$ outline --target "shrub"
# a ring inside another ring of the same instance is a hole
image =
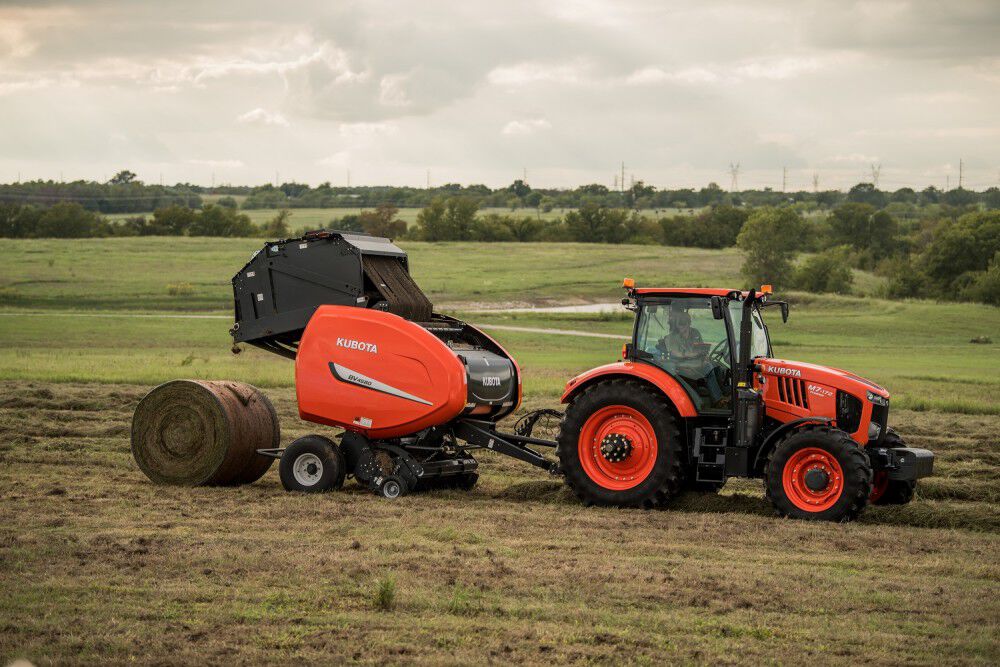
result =
[[[378,204],[375,210],[362,212],[358,217],[358,222],[365,233],[380,237],[393,238],[406,234],[407,226],[405,222],[397,218],[399,209],[392,204]]]
[[[194,293],[194,288],[190,283],[184,282],[168,284],[167,291],[170,296],[188,296]]]
[[[853,276],[847,254],[847,249],[842,247],[828,250],[809,257],[795,270],[794,284],[796,288],[811,292],[822,293],[829,293],[850,294]]]

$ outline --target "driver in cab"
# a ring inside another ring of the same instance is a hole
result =
[[[691,325],[691,316],[685,311],[672,311],[669,318],[670,331],[665,342],[666,351],[670,360],[674,363],[679,375],[703,386],[707,391],[712,405],[718,404],[723,395],[713,364],[707,359],[707,346],[703,341],[701,333]]]

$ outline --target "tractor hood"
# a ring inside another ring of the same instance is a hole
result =
[[[842,390],[857,396],[864,397],[868,391],[887,399],[891,396],[886,389],[875,383],[850,372],[836,368],[796,361],[766,358],[759,358],[755,361],[765,375],[781,376],[805,380]]]

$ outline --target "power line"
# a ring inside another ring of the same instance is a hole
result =
[[[881,163],[876,164],[872,162],[871,166],[872,182],[875,188],[878,189],[880,174],[882,166]]]

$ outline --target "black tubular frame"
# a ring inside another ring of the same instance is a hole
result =
[[[547,459],[537,452],[525,446],[530,445],[549,447],[556,447],[558,442],[528,437],[510,433],[501,433],[496,430],[496,426],[493,422],[469,419],[459,419],[452,424],[452,432],[455,437],[466,442],[475,447],[487,449],[501,453],[531,464],[555,474],[559,471],[558,464]]]

